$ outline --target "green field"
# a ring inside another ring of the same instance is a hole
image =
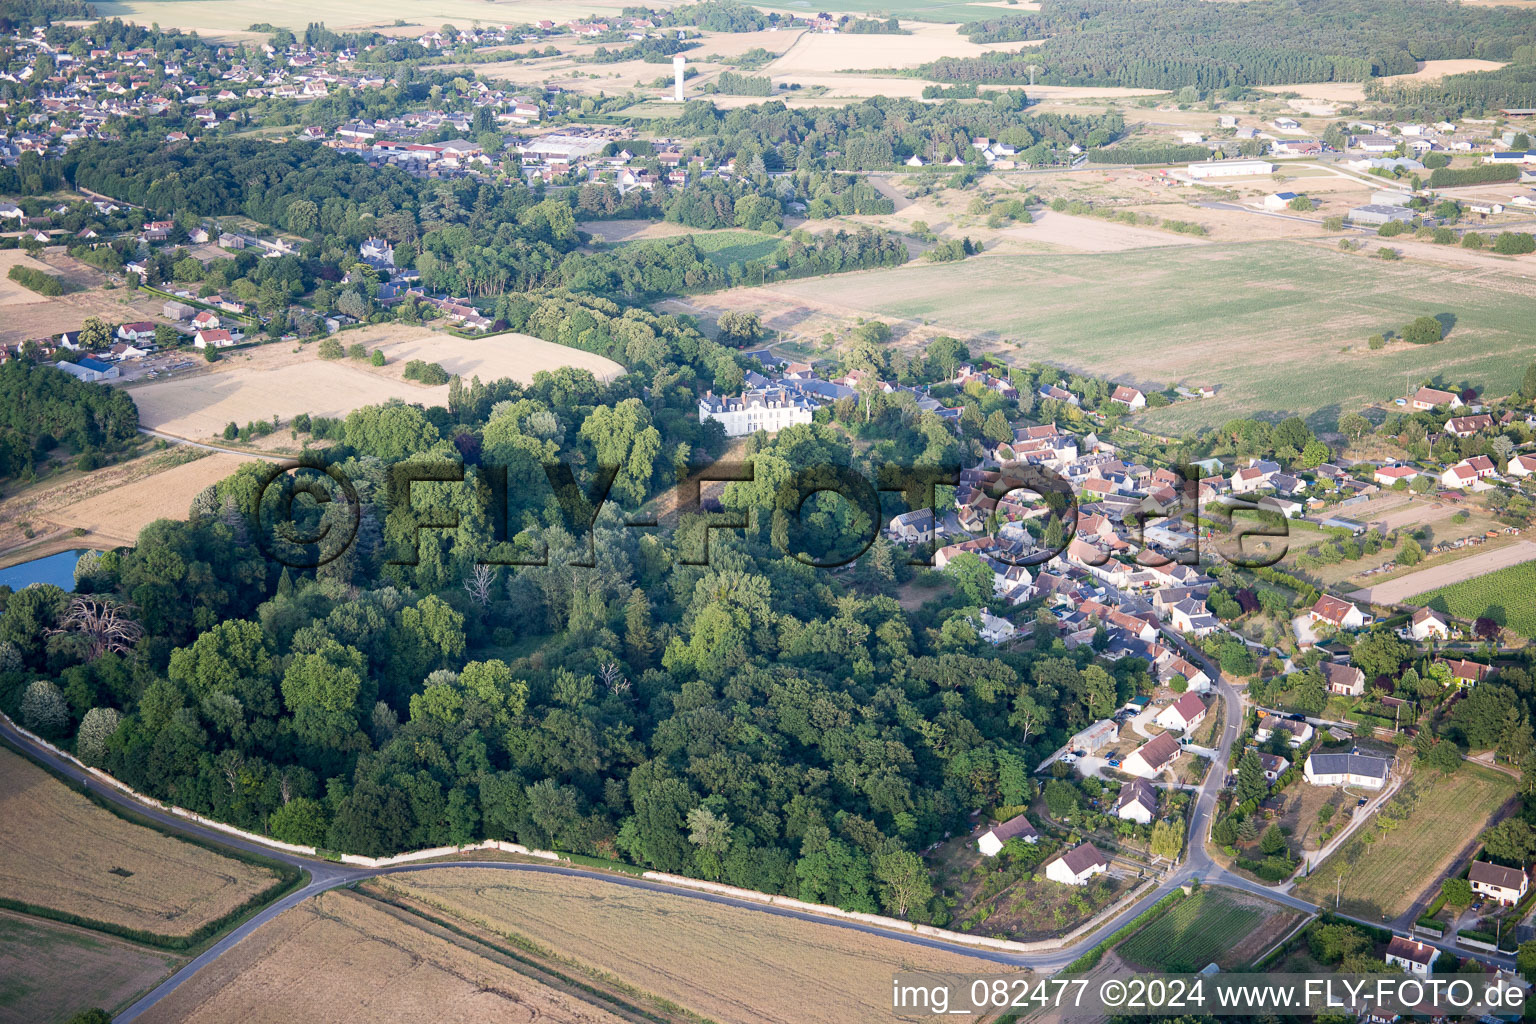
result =
[[[1415,899],[1485,827],[1498,809],[1515,793],[1515,779],[1486,768],[1465,764],[1449,779],[1429,771],[1417,773],[1388,804],[1406,801],[1412,810],[1394,827],[1384,832],[1373,819],[1294,887],[1293,895],[1333,908],[1336,892],[1343,894],[1340,910],[1366,920],[1388,920],[1410,909]]]
[[[1427,605],[1457,618],[1469,621],[1481,616],[1486,616],[1526,638],[1536,638],[1536,562],[1525,562],[1412,597],[1406,602],[1413,605]]]
[[[1217,962],[1257,928],[1265,916],[1259,909],[1239,903],[1231,896],[1218,890],[1206,888],[1199,891],[1123,942],[1117,949],[1121,958],[1134,965],[1163,971],[1197,971],[1212,962]]]
[[[688,236],[709,260],[722,268],[726,268],[733,262],[744,262],[772,254],[781,240],[775,236],[763,233],[743,230],[696,231]],[[639,244],[649,239],[637,239],[618,243],[622,246]]]
[[[1494,395],[1510,393],[1533,356],[1529,327],[1536,287],[1503,264],[1490,262],[1488,268],[1442,267],[1411,259],[1389,263],[1301,241],[1179,245],[1086,255],[984,255],[953,264],[920,264],[775,286],[775,293],[972,333],[1013,362],[1040,361],[1146,385],[1215,384],[1217,396],[1151,411],[1135,421],[1148,429],[1170,433],[1222,423],[1235,416],[1305,415],[1313,427],[1330,428],[1338,416],[1372,401],[1393,399],[1424,378],[1489,387]],[[1440,344],[1369,351],[1366,338],[1385,329],[1397,330],[1417,315],[1454,316],[1451,332]]]

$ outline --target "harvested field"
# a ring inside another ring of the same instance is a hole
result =
[[[1375,604],[1388,605],[1402,603],[1417,595],[1462,583],[1495,571],[1514,566],[1536,559],[1536,543],[1523,541],[1399,577],[1387,582],[1355,592],[1351,597]]]
[[[92,536],[112,540],[130,546],[145,526],[160,518],[186,520],[192,499],[205,488],[232,474],[252,457],[219,452],[104,492],[50,513],[48,518],[67,528],[84,528]]]
[[[401,379],[406,361],[420,359],[441,364],[450,374],[477,375],[484,381],[509,377],[528,383],[536,372],[570,366],[585,368],[606,379],[623,371],[616,363],[594,354],[513,333],[485,339],[465,339],[421,328],[400,327],[347,332],[341,342],[382,349],[390,363],[379,369],[351,360],[321,361],[313,345],[295,353],[284,345],[270,345],[227,356],[203,374],[136,386],[131,391],[144,426],[181,437],[201,440],[219,434],[228,422],[244,423],[277,415],[283,422],[302,412],[325,416],[342,416],[356,408],[395,398],[428,406],[446,404],[449,386],[426,387]]]
[[[521,938],[722,1024],[807,1024],[880,1020],[889,1015],[891,972],[917,970],[994,973],[1008,969],[985,960],[928,949],[827,924],[792,919],[604,882],[528,872],[510,877],[490,869],[446,868],[394,876],[386,882],[442,910]]]
[[[984,255],[954,264],[919,264],[719,293],[697,301],[707,307],[821,311],[846,318],[863,315],[954,333],[1015,363],[1037,360],[1148,386],[1212,383],[1218,387],[1216,398],[1181,403],[1137,417],[1152,431],[1177,432],[1222,423],[1234,416],[1309,416],[1314,429],[1331,429],[1338,415],[1398,395],[1409,376],[1506,389],[1527,362],[1525,313],[1536,294],[1536,284],[1517,276],[1409,261],[1386,263],[1311,242],[1277,241],[1168,246],[1107,254]],[[1415,316],[1450,312],[1457,318],[1453,330],[1440,344],[1370,351],[1364,340],[1381,329],[1398,329]]]
[[[1406,803],[1410,810],[1393,830],[1382,832],[1371,823],[1361,829],[1296,885],[1292,894],[1316,903],[1331,905],[1342,873],[1342,912],[1368,920],[1388,920],[1408,910],[1422,890],[1436,879],[1462,848],[1484,829],[1498,810],[1515,792],[1515,779],[1486,768],[1464,763],[1453,776],[1414,777],[1387,804]]]
[[[1413,83],[1440,79],[1447,76],[1472,72],[1497,70],[1506,66],[1505,62],[1476,59],[1417,61],[1418,70],[1414,73],[1387,77],[1383,79],[1383,83]]]
[[[46,299],[42,296],[7,276],[13,267],[20,266],[57,277],[55,269],[20,250],[0,250],[0,306],[34,304]]]
[[[34,1024],[65,1021],[82,1010],[99,1007],[114,1013],[151,988],[175,968],[180,959],[63,924],[0,911],[0,1021]]]
[[[508,966],[461,947],[352,892],[326,892],[279,915],[151,1008],[141,1019],[146,1022],[277,1024],[335,1024],[365,1020],[373,1024],[479,1024],[486,1021],[511,1024],[618,1024],[626,1019],[527,977]]]
[[[1129,225],[1095,217],[1077,216],[1046,210],[1034,212],[1034,222],[1026,225],[1016,225],[999,231],[999,235],[1012,240],[1045,243],[1080,252],[1115,252],[1161,246],[1200,245],[1203,239],[1148,227]],[[1158,209],[1160,215],[1181,219],[1184,211],[1181,207],[1178,213],[1171,213],[1166,209]]]
[[[1364,89],[1360,83],[1334,82],[1323,82],[1321,83],[1302,83],[1255,87],[1262,91],[1279,94],[1295,93],[1303,98],[1338,103],[1357,103],[1364,100]]]
[[[0,747],[0,893],[8,898],[125,928],[166,936],[187,936],[229,913],[274,884],[275,876],[270,872],[128,822],[77,793],[8,747]]]
[[[1116,947],[1121,958],[1129,963],[1149,969],[1178,972],[1195,972],[1214,962],[1225,970],[1242,970],[1297,921],[1301,915],[1256,896],[1234,890],[1204,887]]]
[[[953,25],[914,23],[902,25],[911,31],[910,35],[881,35],[803,33],[783,55],[766,66],[766,73],[774,78],[833,73],[848,70],[876,68],[915,68],[944,57],[971,57],[993,52],[1016,50],[1028,44],[1019,42],[983,45],[973,43]]]

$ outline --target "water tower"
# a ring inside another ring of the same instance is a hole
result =
[[[673,56],[674,78],[674,101],[681,103],[684,99],[684,71],[687,59],[681,54]]]

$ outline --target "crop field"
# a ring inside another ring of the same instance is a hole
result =
[[[1233,961],[1233,955],[1269,916],[1255,904],[1260,901],[1250,897],[1241,898],[1218,889],[1205,887],[1123,942],[1116,950],[1123,960],[1147,968],[1169,971],[1197,971],[1214,961],[1226,969],[1243,966],[1246,961]],[[1282,929],[1274,928],[1270,937],[1272,942]]]
[[[1408,910],[1416,898],[1484,827],[1515,790],[1514,779],[1479,766],[1464,764],[1452,777],[1413,778],[1387,804],[1407,801],[1412,810],[1396,827],[1384,832],[1372,820],[1294,887],[1293,895],[1331,907],[1342,876],[1342,911],[1367,920],[1388,920]]]
[[[810,1022],[879,1020],[889,1015],[891,972],[909,970],[995,973],[1008,970],[992,962],[859,933],[832,925],[803,921],[600,881],[531,873],[511,874],[484,869],[446,868],[391,877],[387,882],[441,910],[519,938],[722,1024],[806,1024]]]
[[[318,358],[314,345],[295,353],[285,345],[270,345],[228,354],[207,373],[135,386],[131,391],[144,426],[194,440],[216,436],[229,421],[239,424],[276,415],[285,422],[299,413],[337,417],[365,405],[382,403],[392,398],[425,405],[446,405],[448,386],[424,387],[400,378],[406,361],[417,358],[441,364],[450,374],[479,375],[484,382],[507,376],[528,383],[536,372],[570,365],[587,369],[606,379],[623,371],[618,364],[597,355],[518,334],[508,334],[482,339],[465,339],[420,328],[389,328],[348,332],[340,337],[344,345],[359,343],[384,350],[390,364],[378,369],[353,360],[325,361]]]
[[[773,286],[774,295],[810,306],[925,323],[965,336],[1015,362],[1039,360],[1146,385],[1215,384],[1217,397],[1177,404],[1137,418],[1150,429],[1174,432],[1221,423],[1234,416],[1307,416],[1315,427],[1331,427],[1338,414],[1402,394],[1408,380],[1434,376],[1449,384],[1466,382],[1506,392],[1530,358],[1523,341],[1536,284],[1517,277],[1464,267],[1435,266],[1411,260],[1388,263],[1308,243],[1278,240],[1243,244],[1180,245],[1093,255],[982,256],[952,264],[906,266]],[[1451,333],[1439,344],[1368,351],[1367,336],[1402,325],[1420,314],[1454,317]]]
[[[45,301],[46,297],[7,277],[13,267],[19,266],[55,276],[57,272],[51,267],[19,250],[2,250],[0,254],[0,307],[13,305],[30,304]]]
[[[487,1021],[524,1024],[618,1024],[626,1019],[527,977],[505,964],[489,959],[399,917],[374,902],[348,891],[324,892],[269,921],[231,951],[210,964],[139,1018],[145,1022],[283,1024],[298,1021],[327,1024],[365,1020],[377,1024],[480,1024]]]
[[[145,476],[46,514],[48,519],[64,527],[85,529],[89,535],[131,545],[145,526],[160,518],[186,520],[192,499],[205,488],[234,473],[240,465],[250,460],[247,456],[218,452],[152,475]]]
[[[136,825],[95,804],[8,748],[0,747],[0,894],[30,904],[129,929],[141,930],[164,936],[186,936],[229,913],[276,882],[273,873]]]
[[[0,912],[0,1021],[45,1024],[65,1020],[80,1011],[98,1006],[115,1012],[154,986],[180,962],[176,957],[58,923]]]
[[[1480,616],[1488,617],[1526,638],[1536,638],[1536,562],[1529,560],[1408,598],[1408,603],[1429,606],[1463,620],[1472,620]],[[1536,558],[1536,552],[1525,552],[1526,559]]]

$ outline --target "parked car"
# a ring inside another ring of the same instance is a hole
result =
[[[1121,760],[1117,757],[1112,757],[1107,759],[1108,766],[1115,768],[1119,768],[1121,765]]]
[[[1293,713],[1287,716],[1289,720],[1301,722],[1305,722],[1307,716],[1302,713]]]

